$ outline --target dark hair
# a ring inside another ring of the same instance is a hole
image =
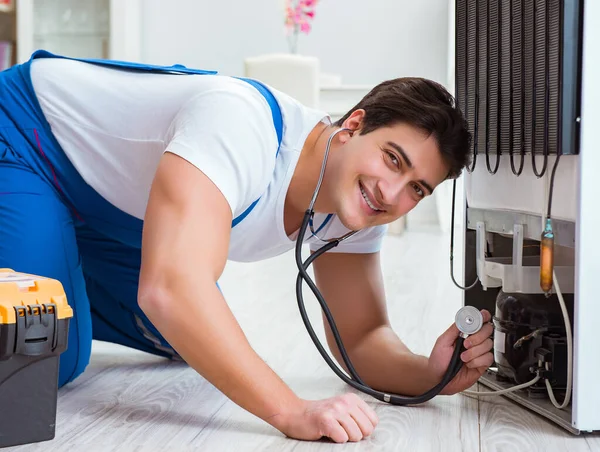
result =
[[[443,159],[451,166],[447,178],[455,178],[461,175],[462,169],[470,163],[469,153],[472,136],[468,129],[468,123],[460,110],[455,104],[454,99],[443,86],[433,81],[422,78],[408,77],[382,82],[371,90],[358,104],[334,124],[340,127],[353,111],[364,108],[365,114],[360,132],[363,135],[382,127],[392,126],[399,123],[405,123],[416,127],[435,137]]]

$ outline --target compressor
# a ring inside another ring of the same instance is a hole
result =
[[[521,384],[532,380],[542,367],[541,376],[548,381],[552,387],[560,391],[567,388],[567,341],[565,323],[556,295],[513,293],[506,293],[500,290],[496,299],[495,313],[493,317],[494,331],[494,357],[498,370],[496,376],[497,380]],[[535,395],[537,389],[545,392],[544,382],[541,380],[530,387],[530,395]],[[565,302],[570,317],[572,317],[573,296],[565,294]]]

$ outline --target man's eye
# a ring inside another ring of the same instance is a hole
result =
[[[425,193],[424,192],[418,185],[414,184],[413,183],[413,188],[418,196],[420,197],[424,197]]]
[[[399,161],[397,157],[392,152],[386,151],[388,155],[389,156],[392,163],[393,164],[397,167],[399,167]]]

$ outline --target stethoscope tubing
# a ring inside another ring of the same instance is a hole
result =
[[[313,215],[311,211],[307,209],[300,229],[295,248],[295,257],[299,273],[296,282],[296,293],[298,305],[303,322],[315,346],[323,358],[336,375],[352,387],[381,401],[396,405],[414,405],[426,402],[440,393],[443,389],[456,375],[462,367],[462,362],[459,355],[463,350],[464,337],[460,336],[456,339],[454,351],[447,370],[439,383],[424,393],[418,396],[407,396],[379,391],[370,387],[360,378],[349,357],[343,343],[333,317],[321,293],[307,271],[310,265],[321,255],[338,245],[340,241],[331,241],[312,254],[303,263],[302,258],[302,245],[310,219]],[[302,290],[302,281],[305,281],[317,299],[325,315],[343,360],[351,376],[350,378],[336,365],[322,345],[312,326],[305,307]]]

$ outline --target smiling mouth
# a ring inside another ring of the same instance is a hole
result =
[[[366,191],[360,182],[359,183],[359,187],[364,200],[370,208],[376,212],[383,212],[383,210],[376,207],[374,205],[369,198],[366,192]]]

